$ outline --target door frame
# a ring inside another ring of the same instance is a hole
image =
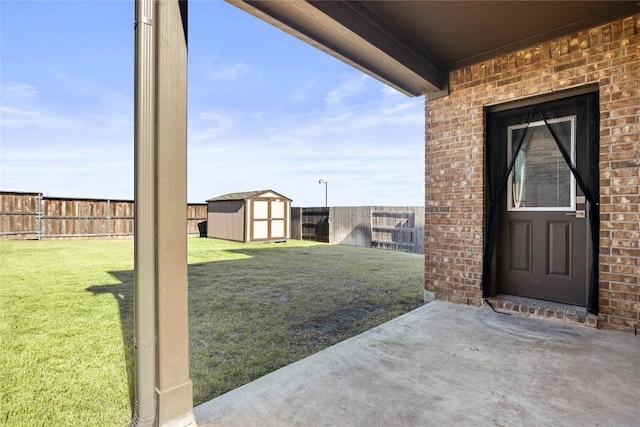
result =
[[[523,107],[531,107],[556,101],[560,102],[565,101],[570,102],[572,97],[577,102],[585,102],[588,120],[588,141],[589,147],[588,164],[591,187],[596,187],[596,191],[592,191],[591,198],[596,201],[595,206],[591,203],[587,203],[587,215],[588,219],[587,232],[587,298],[586,307],[592,313],[597,314],[599,290],[598,284],[599,224],[599,109],[598,85],[591,85],[580,88],[532,98],[523,99],[503,104],[485,107],[485,247],[483,257],[483,266],[482,285],[483,297],[491,297],[498,294],[497,273],[497,228],[499,221],[498,214],[492,211],[498,208],[491,206],[492,192],[490,188],[492,184],[491,169],[493,165],[491,146],[491,126],[490,119],[493,114],[503,112],[516,110]],[[501,196],[493,196],[498,202],[503,195],[506,200],[506,195],[503,191]]]

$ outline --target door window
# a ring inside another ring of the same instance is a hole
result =
[[[508,179],[507,204],[509,211],[564,211],[575,210],[575,197],[576,187],[575,180],[560,151],[551,132],[542,120],[528,124],[511,125],[507,128],[508,136],[507,146],[508,150],[507,162],[511,160],[518,144],[523,141],[516,157],[513,169]],[[575,134],[576,116],[567,116],[546,121],[560,141],[564,149],[570,155],[571,161],[575,165]]]

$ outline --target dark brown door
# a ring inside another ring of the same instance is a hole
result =
[[[565,108],[554,111],[547,123],[540,119],[518,123],[512,120],[496,130],[506,141],[505,163],[510,162],[517,147],[521,143],[513,168],[508,180],[500,214],[496,267],[497,292],[533,298],[585,306],[588,286],[588,240],[587,203],[550,130],[549,124],[574,163],[579,164],[581,145],[586,143],[579,128],[584,122]]]

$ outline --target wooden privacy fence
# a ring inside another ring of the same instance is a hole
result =
[[[17,239],[74,238],[112,238],[132,236],[134,232],[134,202],[130,200],[88,199],[51,197],[36,193],[0,192],[0,238]],[[296,239],[310,240],[355,246],[382,248],[414,253],[424,253],[424,207],[311,207],[305,208],[293,207],[291,218],[291,238]],[[187,204],[186,230],[188,235],[203,235],[199,225],[207,220],[207,204]]]
[[[292,239],[311,240],[362,247],[374,247],[420,254],[424,254],[424,208],[413,206],[406,207],[396,206],[368,206],[363,207],[339,207],[321,208],[317,207],[303,208],[296,207],[292,208]]]
[[[129,200],[89,199],[49,197],[37,193],[0,192],[0,237],[14,239],[74,238],[81,237],[112,238],[132,236],[134,232],[134,202]],[[198,223],[207,220],[206,204],[187,204],[186,230],[188,235],[199,235]]]
[[[328,207],[312,208],[300,208],[292,207],[292,214],[291,231],[293,239],[306,240],[310,240],[329,243],[329,214],[330,212]]]

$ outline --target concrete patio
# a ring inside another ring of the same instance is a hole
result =
[[[195,408],[194,413],[200,426],[442,426],[640,426],[640,337],[626,334],[548,320],[496,313],[487,307],[481,308],[435,301],[394,320],[279,370]]]

